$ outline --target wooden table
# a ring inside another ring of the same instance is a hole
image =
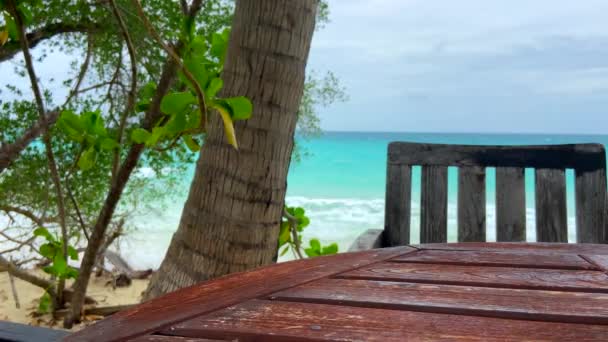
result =
[[[608,245],[471,243],[466,244],[433,244],[392,248],[318,258],[279,264],[244,273],[234,274],[175,292],[114,315],[66,339],[72,341],[210,341],[222,340],[259,341],[367,340],[380,341],[427,340],[515,340],[608,341]]]

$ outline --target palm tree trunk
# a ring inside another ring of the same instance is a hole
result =
[[[236,124],[237,137],[240,147],[238,151],[226,144],[218,115],[212,115],[208,135],[202,148],[194,177],[177,232],[173,236],[170,246],[158,272],[153,276],[143,300],[147,300],[176,289],[230,273],[242,271],[272,263],[276,253],[278,234],[286,190],[286,181],[293,145],[298,108],[302,97],[306,65],[315,23],[318,0],[238,0],[223,77],[225,82],[224,96],[247,96],[255,104],[252,119]]]

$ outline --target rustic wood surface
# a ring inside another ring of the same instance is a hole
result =
[[[385,246],[391,247],[396,246],[407,245],[410,240],[410,223],[411,189],[411,167],[406,165],[389,165],[387,169],[386,195],[385,218],[385,233],[384,240]]]
[[[604,146],[597,144],[548,145],[530,146],[491,146],[457,145],[393,142],[388,146],[385,236],[385,246],[405,245],[411,242],[409,229],[411,202],[410,189],[402,189],[412,183],[410,169],[414,166],[422,166],[420,214],[420,243],[446,242],[446,203],[448,185],[446,171],[448,167],[457,167],[459,171],[458,188],[458,242],[486,241],[486,199],[485,174],[487,168],[496,168],[496,204],[495,208],[496,226],[496,240],[503,242],[526,242],[526,195],[525,169],[530,168],[535,170],[535,199],[529,205],[536,205],[536,242],[568,242],[567,202],[565,171],[569,169],[575,170],[576,180],[575,192],[577,243],[608,243],[608,197],[606,179],[606,159]],[[399,172],[406,169],[408,173]]]
[[[421,194],[421,202],[420,239],[421,243],[430,243],[447,242],[447,203],[448,181],[448,168],[440,166],[429,166],[422,169]]]
[[[608,233],[605,231],[608,224],[607,211],[608,207],[606,191],[607,186],[606,181],[606,169],[599,169],[594,171],[576,171],[576,179],[575,183],[576,191],[576,213],[577,241],[583,243],[608,243]]]
[[[481,341],[544,341],[548,340],[573,341],[581,340],[592,341],[604,341],[608,335],[608,325],[598,325],[545,322],[479,317],[456,314],[445,314],[340,306],[309,303],[296,303],[273,301],[252,300],[213,314],[176,325],[168,333],[186,336],[198,336],[202,334],[228,340],[299,341],[423,341],[445,340],[466,341],[476,340]]]
[[[486,241],[486,175],[485,168],[479,167],[464,167],[459,169],[458,198],[458,242],[464,242]]]
[[[554,169],[536,169],[535,176],[535,194],[536,204],[535,208],[536,216],[536,232],[537,236],[536,240],[540,242],[557,242],[568,243],[567,220],[567,216],[566,179],[564,170]]]
[[[566,340],[605,341],[608,334],[608,246],[588,244],[457,243],[453,244],[426,244],[324,257],[280,264],[245,273],[231,275],[175,292],[110,317],[65,339],[76,341],[155,341],[159,342],[246,341],[400,341],[405,340],[562,341]]]
[[[497,241],[504,242],[521,242],[526,241],[526,211],[525,188],[525,170],[522,168],[510,168],[500,168],[496,169],[496,227]]]

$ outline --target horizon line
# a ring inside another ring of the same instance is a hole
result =
[[[369,131],[357,130],[328,130],[322,129],[320,133],[375,133],[380,134],[384,133],[397,134],[463,134],[461,135],[469,134],[492,135],[544,135],[581,136],[608,136],[608,132],[604,133],[574,133],[546,132],[476,132],[477,131],[461,132],[454,131],[452,132],[446,131],[442,132],[436,131],[389,131],[373,130]],[[296,131],[296,136],[298,133]]]

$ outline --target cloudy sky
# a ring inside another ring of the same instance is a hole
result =
[[[331,22],[315,35],[308,68],[320,71],[332,70],[340,79],[351,97],[349,102],[321,110],[322,128],[329,130],[451,132],[483,132],[608,133],[608,1],[604,0],[379,0],[330,0]]]

